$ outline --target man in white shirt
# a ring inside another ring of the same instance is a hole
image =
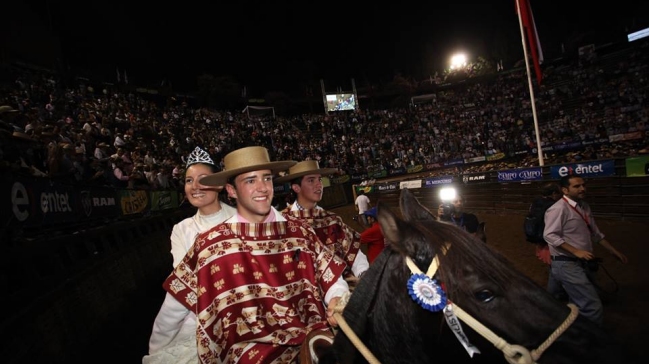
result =
[[[370,200],[365,194],[363,190],[359,190],[358,195],[355,201],[355,207],[359,214],[359,220],[363,226],[368,227],[369,225],[366,215],[364,213],[371,208]]]

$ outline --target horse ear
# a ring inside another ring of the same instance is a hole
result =
[[[436,220],[433,214],[427,209],[422,205],[419,202],[411,191],[407,189],[402,189],[400,197],[400,208],[406,221],[434,221]]]
[[[486,223],[484,222],[480,222],[482,223],[479,223],[476,234],[477,237],[485,243],[487,242],[486,227]]]
[[[377,219],[378,221],[385,239],[386,240],[391,243],[395,243],[399,241],[398,224],[398,218],[383,202],[379,201],[377,205]]]
[[[387,244],[391,245],[391,248],[405,255],[410,255],[415,248],[410,246],[410,239],[406,238],[403,232],[407,231],[404,221],[395,215],[393,211],[388,208],[382,201],[377,204],[377,219],[381,228],[382,233]]]

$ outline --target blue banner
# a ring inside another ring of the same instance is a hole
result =
[[[449,160],[445,162],[444,161],[444,166],[460,165],[465,163],[463,159],[451,159],[453,160]]]
[[[606,161],[599,161],[558,165],[552,166],[550,170],[553,179],[557,179],[570,174],[574,174],[586,177],[598,177],[611,176],[615,174],[614,160],[608,160]]]
[[[440,176],[442,177],[438,177],[426,178],[424,181],[424,186],[422,187],[426,187],[428,188],[433,187],[437,185],[444,184],[448,184],[453,183],[453,176]]]
[[[542,170],[541,166],[536,168],[531,168],[508,170],[502,171],[498,171],[498,182],[516,182],[533,181],[542,180],[543,176]]]

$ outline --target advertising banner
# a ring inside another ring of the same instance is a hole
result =
[[[378,192],[387,192],[398,191],[399,189],[399,182],[389,182],[384,184],[374,185],[374,186]]]
[[[365,180],[366,178],[367,180],[368,176],[367,174],[352,174],[351,176],[351,180],[352,182]]]
[[[75,221],[81,216],[81,211],[74,206],[79,206],[74,199],[77,195],[72,186],[66,185],[50,184],[49,180],[41,179],[31,180],[33,179],[19,179],[13,183],[11,189],[12,213],[17,220],[28,227],[50,225]]]
[[[362,190],[366,194],[372,193],[375,192],[375,187],[373,186],[356,186],[356,194],[358,194],[358,192]]]
[[[419,172],[423,170],[423,165],[417,165],[413,166],[409,166],[407,169],[407,173],[415,173]]]
[[[649,175],[649,155],[645,155],[641,156],[628,158],[625,160],[626,170],[626,177],[643,177]]]
[[[409,181],[404,181],[400,182],[400,189],[417,189],[422,187],[422,180],[411,180]]]
[[[424,187],[429,188],[442,184],[448,184],[453,183],[453,176],[439,176],[441,177],[436,177],[426,178],[424,181]]]
[[[469,164],[470,163],[474,163],[486,161],[486,157],[484,156],[480,156],[476,157],[465,159],[465,163]]]
[[[559,165],[552,166],[550,170],[553,179],[558,179],[570,174],[574,174],[586,177],[598,177],[611,176],[615,174],[614,161],[612,160],[608,160],[604,161],[596,161],[590,162]]]
[[[137,214],[146,212],[150,205],[148,196],[147,191],[141,190],[118,190],[119,205],[121,209],[122,214],[125,215]]]
[[[177,191],[151,191],[151,211],[157,211],[170,209],[177,208],[179,204],[179,197]]]
[[[490,180],[489,174],[485,173],[480,174],[464,175],[463,174],[462,179],[463,183],[467,184],[471,183],[482,182],[489,182]]]
[[[84,219],[105,218],[112,218],[120,215],[120,211],[118,207],[115,195],[115,190],[111,188],[91,187],[92,188],[83,189],[79,192],[78,205],[78,209],[82,214]]]
[[[535,181],[542,180],[543,176],[541,166],[536,168],[529,168],[500,171],[497,172],[498,176],[498,182],[518,182]]]
[[[350,176],[347,174],[339,176],[338,176],[331,179],[332,183],[337,184],[342,184],[347,182],[350,181]]]
[[[460,165],[464,164],[464,160],[462,159],[453,159],[445,162],[444,163],[445,166]]]
[[[502,159],[506,157],[505,153],[499,152],[492,155],[487,155],[486,158],[487,161],[493,161]]]

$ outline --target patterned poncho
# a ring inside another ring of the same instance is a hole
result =
[[[360,248],[360,234],[345,224],[340,216],[334,213],[319,208],[315,209],[291,210],[290,206],[280,212],[285,218],[295,217],[308,223],[315,231],[321,241],[351,268],[358,253]]]
[[[326,249],[306,224],[293,218],[287,220],[265,223],[223,223],[199,235],[192,249],[164,283],[164,288],[179,301],[195,313],[198,319],[197,335],[198,353],[201,363],[291,363],[295,361],[301,344],[309,331],[316,329],[327,329],[326,313],[323,301],[325,293],[339,279],[346,265]]]

